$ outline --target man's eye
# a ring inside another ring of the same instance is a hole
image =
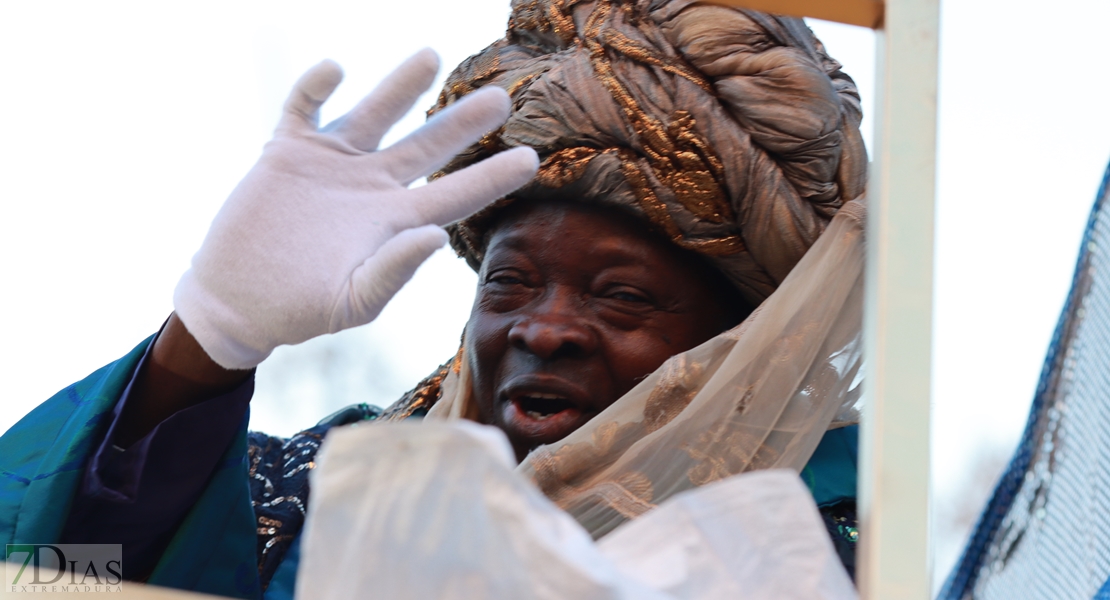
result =
[[[515,285],[524,285],[524,281],[520,277],[513,274],[505,273],[499,273],[495,274],[491,274],[486,280],[486,284],[493,284],[510,286]]]
[[[623,302],[648,304],[651,301],[646,296],[627,290],[619,290],[609,294],[609,297]]]

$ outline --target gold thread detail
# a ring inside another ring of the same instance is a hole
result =
[[[541,184],[550,188],[560,188],[577,180],[584,174],[589,164],[599,153],[599,149],[586,147],[574,147],[560,150],[552,154],[545,159],[535,179]]]

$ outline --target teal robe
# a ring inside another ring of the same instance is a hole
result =
[[[56,543],[60,537],[72,503],[82,481],[86,463],[105,433],[114,409],[148,345],[153,341],[150,337],[124,357],[68,387],[41,404],[0,437],[0,544]],[[257,574],[255,520],[248,487],[246,453],[246,431],[244,427],[223,456],[205,491],[186,517],[147,582],[151,584],[245,599],[263,598]]]
[[[0,544],[57,544],[84,474],[85,466],[107,430],[114,409],[148,345],[154,340],[152,335],[124,357],[68,387],[41,404],[0,437]],[[263,594],[258,578],[257,527],[248,484],[247,432],[244,426],[221,459],[207,487],[178,530],[146,583],[229,597],[249,599],[283,600],[292,598],[300,545],[294,541]],[[801,475],[821,507],[856,498],[856,427],[829,431]]]

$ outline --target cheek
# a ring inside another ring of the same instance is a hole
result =
[[[607,344],[612,372],[618,387],[618,396],[625,393],[657,369],[668,359],[675,354],[687,349],[676,343],[672,335],[665,331],[649,329],[632,332],[611,333]]]
[[[465,331],[465,340],[466,352],[470,365],[475,397],[481,408],[492,404],[493,389],[499,366],[508,348],[508,332],[509,324],[506,319],[476,310],[472,314]]]

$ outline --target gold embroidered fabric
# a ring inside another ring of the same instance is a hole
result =
[[[448,79],[432,114],[485,84],[504,87],[514,100],[509,122],[454,159],[443,171],[450,172],[512,146],[531,145],[541,156],[541,170],[534,180],[511,197],[449,228],[454,248],[476,268],[481,263],[489,221],[506,202],[550,198],[615,204],[637,215],[677,244],[709,257],[737,286],[753,306],[768,297],[821,234],[840,205],[863,194],[867,157],[858,129],[861,116],[858,90],[801,20],[682,0],[514,0],[506,36],[460,65]]]
[[[775,292],[739,326],[671,359],[588,423],[559,442],[535,449],[517,469],[535,482],[548,497],[574,517],[597,539],[627,520],[639,516],[675,494],[744,472],[772,468],[803,469],[826,430],[856,422],[860,379],[865,207],[857,200],[844,205],[825,232]],[[435,390],[426,388],[421,392],[438,398],[425,420],[475,419],[477,414],[471,394],[469,362],[460,354]]]

